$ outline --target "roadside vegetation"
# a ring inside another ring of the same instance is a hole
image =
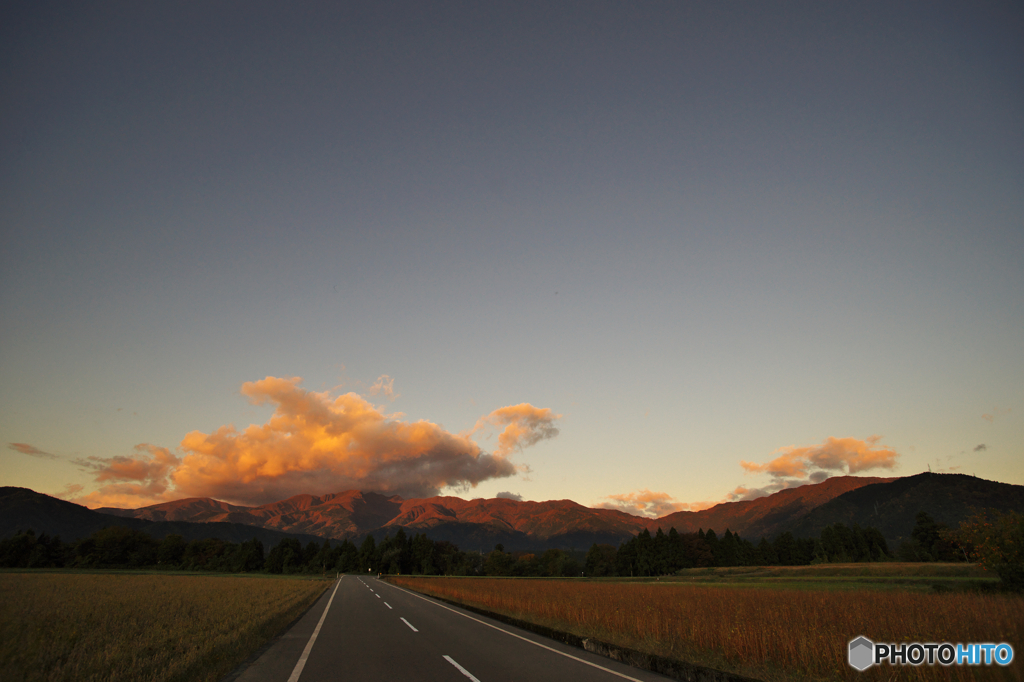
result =
[[[238,544],[216,539],[185,541],[182,536],[172,534],[158,540],[141,531],[118,526],[108,527],[70,544],[30,529],[0,541],[0,568],[150,568],[224,572],[330,575],[337,572],[463,576],[571,577],[639,577],[683,574],[704,568],[806,566],[855,563],[872,564],[895,562],[976,562],[1002,581],[1003,589],[1020,590],[1024,585],[1024,516],[981,511],[954,531],[934,521],[926,512],[918,512],[912,535],[893,551],[878,529],[838,523],[825,527],[818,538],[795,538],[790,532],[754,543],[726,529],[721,537],[712,529],[685,534],[646,530],[617,546],[595,543],[588,552],[558,549],[507,552],[499,543],[491,552],[463,551],[450,542],[432,540],[424,534],[408,535],[402,528],[378,541],[369,534],[357,545],[350,540],[301,543],[288,537],[268,552],[257,538]]]
[[[934,594],[900,590],[867,589],[834,591],[776,586],[769,589],[724,585],[688,584],[676,581],[458,579],[458,578],[389,577],[403,587],[570,633],[651,654],[767,680],[933,680],[1021,679],[1022,663],[1015,661],[1008,669],[930,666],[873,667],[861,674],[847,665],[847,643],[861,634],[877,642],[1009,642],[1016,647],[1024,638],[1024,598],[1015,595],[966,593]]]
[[[220,680],[306,610],[331,585],[329,581],[247,577],[188,575],[158,575],[40,571],[0,573],[0,680],[180,682]]]

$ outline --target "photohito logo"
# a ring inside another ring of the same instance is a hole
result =
[[[976,643],[966,644],[936,643],[903,643],[895,644],[875,643],[865,637],[861,636],[849,642],[849,665],[859,671],[887,662],[891,665],[920,665],[926,663],[930,665],[938,663],[944,666],[955,665],[990,665],[994,663],[1003,666],[1010,664],[1014,656],[1013,647],[1006,643]]]

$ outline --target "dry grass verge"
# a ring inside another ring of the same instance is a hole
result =
[[[132,681],[145,682],[214,681],[222,678],[311,605],[331,584],[321,580],[291,580],[234,576],[219,576],[44,573],[0,573],[0,680],[51,681]]]
[[[480,579],[392,577],[393,582],[415,590],[570,633],[669,658],[767,680],[926,680],[1021,679],[1021,652],[1009,667],[876,666],[861,674],[847,665],[847,642],[861,634],[877,642],[1009,642],[1018,653],[1024,640],[1024,598],[1004,595],[950,594],[924,594],[907,592],[787,590],[555,580]]]

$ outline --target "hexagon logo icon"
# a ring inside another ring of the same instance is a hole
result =
[[[874,643],[863,636],[860,636],[849,643],[849,665],[859,671],[863,671],[873,664]]]

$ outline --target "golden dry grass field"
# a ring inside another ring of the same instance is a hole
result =
[[[330,586],[330,581],[233,576],[158,575],[109,573],[91,574],[63,573],[4,573],[0,573],[0,680],[177,682],[221,679],[310,606]]]
[[[768,680],[924,680],[1021,679],[1024,636],[1024,597],[995,594],[957,593],[931,594],[912,591],[787,589],[684,584],[680,582],[642,583],[606,581],[391,577],[397,585],[571,633],[670,658]],[[1008,642],[1018,654],[1008,667],[874,666],[861,674],[847,665],[847,643],[861,634],[876,642]]]

